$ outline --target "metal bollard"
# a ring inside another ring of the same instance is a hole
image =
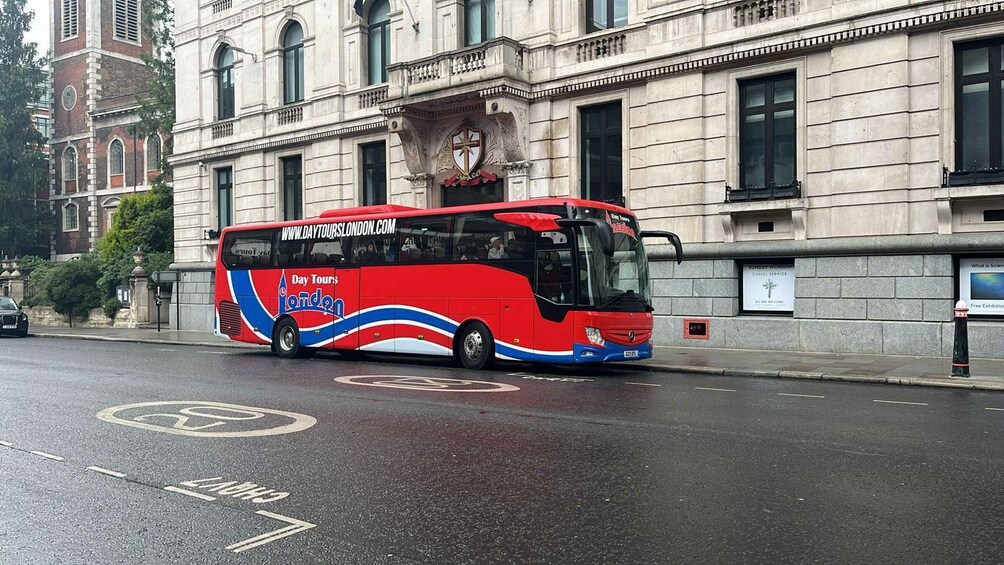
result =
[[[967,328],[968,307],[965,302],[961,300],[957,302],[954,310],[955,330],[952,369],[951,376],[969,378],[970,373]]]

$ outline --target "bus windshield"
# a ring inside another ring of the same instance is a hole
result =
[[[604,255],[597,230],[589,228],[579,228],[577,234],[579,261],[579,301],[581,305],[594,307],[598,310],[611,311],[648,312],[653,310],[647,258],[643,242],[638,236],[637,221],[632,217],[603,210],[583,210],[582,216],[602,218],[614,227],[614,256]]]

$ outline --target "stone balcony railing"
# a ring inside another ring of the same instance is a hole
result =
[[[272,112],[269,116],[270,125],[274,127],[279,127],[291,124],[302,122],[305,114],[304,110],[307,106],[301,103],[295,106],[284,107]]]
[[[458,87],[469,86],[473,89],[483,86],[485,81],[508,78],[523,82],[528,80],[526,60],[527,48],[510,38],[500,37],[478,45],[431,57],[389,66],[389,86],[387,98],[392,99],[412,97],[417,95],[433,93]]]

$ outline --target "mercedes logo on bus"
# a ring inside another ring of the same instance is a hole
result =
[[[635,339],[636,335],[634,331],[632,329],[630,332],[629,330],[628,337],[629,341],[633,343]]]

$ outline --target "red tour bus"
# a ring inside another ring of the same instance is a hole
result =
[[[326,211],[317,218],[287,222],[229,227],[223,230],[217,255],[215,301],[217,334],[238,341],[270,345],[275,353],[286,358],[309,356],[321,349],[425,354],[457,357],[467,368],[480,369],[498,359],[553,363],[579,363],[644,359],[652,356],[653,306],[643,237],[665,237],[674,245],[678,262],[683,255],[679,238],[670,232],[641,232],[631,211],[609,204],[584,200],[551,198],[423,210],[390,204]]]

